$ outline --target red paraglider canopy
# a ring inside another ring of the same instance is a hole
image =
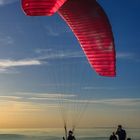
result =
[[[53,14],[63,5],[66,0],[22,0],[22,5],[24,10],[27,15],[32,16],[42,16],[46,15],[49,16]]]
[[[23,9],[27,15],[32,16],[40,16],[51,15],[57,11],[58,10],[59,15],[65,20],[70,27],[77,38],[90,64],[96,71],[99,75],[113,77],[116,75],[116,58],[114,41],[111,26],[107,17],[104,11],[100,5],[95,1],[97,0],[67,0],[69,1],[63,0],[38,0],[40,1],[34,0],[22,0],[22,5]]]

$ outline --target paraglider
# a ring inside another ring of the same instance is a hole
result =
[[[57,12],[64,20],[69,26],[73,32],[79,43],[88,60],[88,61],[91,66],[98,74],[102,76],[113,77],[116,75],[116,57],[114,41],[112,30],[108,19],[104,11],[100,5],[98,4],[96,0],[22,0],[22,7],[24,11],[27,16],[50,16]],[[72,138],[69,140],[74,140],[75,138],[73,136],[74,131],[78,124],[87,106],[88,100],[89,99],[83,100],[79,100],[78,98],[81,93],[76,95],[74,89],[74,95],[72,91],[72,93],[70,97],[69,94],[69,90],[67,95],[68,99],[63,98],[66,93],[67,93],[64,89],[64,92],[57,90],[57,92],[61,92],[63,94],[59,94],[59,99],[60,111],[62,115],[65,131],[65,138],[62,139],[68,140],[68,138]],[[68,121],[66,121],[70,118],[72,118],[72,132],[71,130],[69,134],[67,130]],[[68,107],[72,108],[73,105],[73,115],[67,115]],[[80,85],[79,91],[83,90],[82,89],[82,85]],[[62,83],[62,85],[65,84],[65,79]],[[65,67],[63,65],[60,69]],[[63,73],[63,69],[61,72]],[[78,86],[75,87],[78,88]]]
[[[70,27],[73,32],[78,40],[92,68],[94,68],[97,73],[102,76],[114,77],[116,74],[116,58],[114,40],[112,31],[111,26],[107,17],[104,11],[100,5],[98,4],[96,0],[44,0],[22,0],[22,7],[26,15],[31,16],[50,16],[54,14],[56,12],[65,20]]]

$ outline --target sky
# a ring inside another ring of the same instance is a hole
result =
[[[140,123],[140,76],[140,42],[139,38],[140,34],[140,8],[139,10],[140,1],[136,0],[132,1],[128,0],[115,0],[111,1],[97,0],[106,12],[111,23],[115,41],[117,60],[117,76],[114,78],[110,78],[98,76],[88,63],[75,37],[70,29],[57,13],[50,17],[26,17],[22,10],[20,0],[0,0],[0,117],[0,128],[33,128],[56,127],[63,127],[63,121],[68,120],[70,125],[74,119],[76,122],[80,117],[79,127],[113,127],[121,124],[126,127],[138,128]]]

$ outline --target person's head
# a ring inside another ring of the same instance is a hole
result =
[[[131,140],[131,138],[127,138],[127,140]]]
[[[70,129],[69,134],[69,135],[73,135],[73,133]]]
[[[118,129],[121,130],[122,129],[122,125],[118,125]]]
[[[112,135],[115,135],[115,132],[112,132]]]

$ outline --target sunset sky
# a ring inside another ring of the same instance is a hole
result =
[[[113,0],[109,1],[103,0],[97,0],[99,2],[106,12],[111,23],[114,35],[117,55],[117,76],[114,78],[99,77],[96,73],[89,65],[76,39],[71,31],[62,19],[56,14],[51,17],[29,17],[25,16],[21,8],[20,0],[0,0],[0,128],[31,128],[54,127],[63,127],[62,115],[64,112],[60,114],[60,105],[64,106],[69,110],[69,114],[76,115],[74,109],[81,110],[87,109],[85,110],[79,126],[82,127],[113,127],[119,124],[121,124],[127,127],[139,127],[140,121],[140,40],[140,7],[139,9],[140,1],[138,0],[131,1],[129,0]]]

